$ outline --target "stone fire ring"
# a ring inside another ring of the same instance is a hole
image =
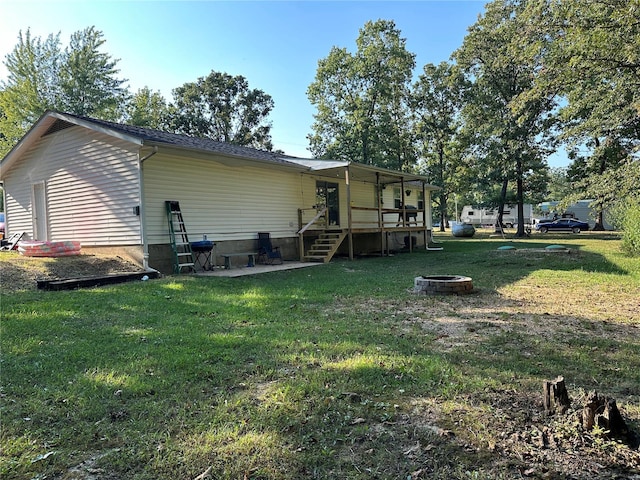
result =
[[[455,295],[468,294],[473,291],[473,283],[470,277],[455,275],[435,275],[431,276],[423,276],[415,277],[414,282],[414,293],[425,295]]]

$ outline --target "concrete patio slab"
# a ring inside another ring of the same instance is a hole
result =
[[[219,277],[238,277],[252,275],[256,275],[271,272],[297,269],[324,265],[323,263],[317,262],[308,262],[286,261],[281,264],[267,265],[260,264],[253,267],[249,267],[245,266],[226,269],[218,267],[210,271],[200,271],[194,274],[194,276]]]

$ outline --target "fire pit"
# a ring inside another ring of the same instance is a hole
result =
[[[455,275],[435,275],[431,276],[423,276],[415,277],[414,282],[414,293],[425,295],[454,295],[468,294],[473,291],[473,283],[470,277]]]

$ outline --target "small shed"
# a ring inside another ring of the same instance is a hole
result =
[[[4,186],[7,234],[23,230],[26,238],[46,241],[75,240],[81,242],[83,251],[98,249],[125,254],[143,267],[171,273],[173,261],[166,207],[166,201],[179,201],[190,240],[211,239],[218,254],[255,250],[259,232],[268,232],[287,260],[310,259],[314,244],[329,233],[340,240],[326,261],[336,254],[354,257],[361,254],[386,253],[393,249],[426,247],[431,233],[431,192],[438,188],[429,184],[426,177],[343,161],[306,159],[219,142],[52,111],[47,111],[0,163],[0,178]]]

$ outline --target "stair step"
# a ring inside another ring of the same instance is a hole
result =
[[[345,232],[339,230],[337,231],[326,231],[322,233],[315,240],[307,252],[303,257],[306,261],[327,263],[331,260],[346,236]]]
[[[314,261],[318,261],[323,263],[327,263],[328,261],[328,257],[324,256],[318,256],[308,255],[304,257],[306,259],[305,260],[313,262]]]

